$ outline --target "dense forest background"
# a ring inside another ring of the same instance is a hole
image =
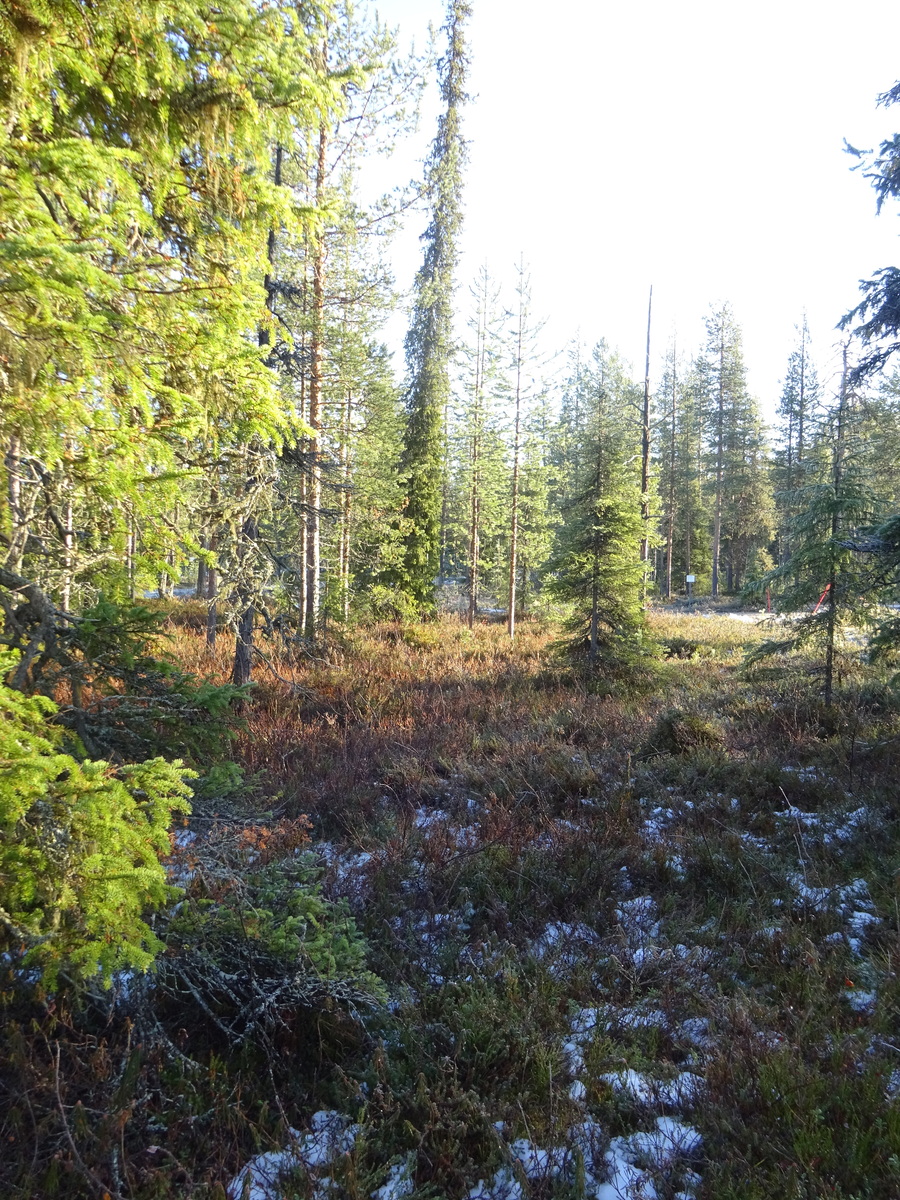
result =
[[[715,300],[693,347],[670,343],[639,383],[606,341],[547,347],[524,260],[498,280],[485,265],[466,290],[455,277],[463,209],[466,48],[460,31],[466,8],[451,18],[449,47],[438,63],[402,59],[392,34],[345,8],[325,16],[228,11],[213,23],[203,13],[135,21],[130,50],[121,45],[124,14],[115,6],[81,29],[76,10],[7,14],[4,287],[5,570],[33,581],[62,612],[80,612],[100,598],[119,605],[190,590],[210,605],[209,637],[236,633],[235,683],[247,682],[262,650],[253,641],[259,627],[315,641],[327,627],[373,615],[419,615],[451,602],[452,580],[473,620],[481,601],[525,613],[545,608],[578,545],[578,513],[603,458],[601,491],[626,514],[640,510],[641,595],[693,595],[736,594],[789,562],[797,547],[792,525],[818,485],[834,482],[835,458],[868,488],[871,529],[896,511],[897,379],[847,336],[845,377],[822,379],[802,313],[785,373],[774,426],[767,426],[748,387],[739,321],[727,301]],[[367,156],[386,152],[409,126],[425,75],[438,67],[444,109],[423,180],[362,208],[357,184]],[[391,230],[425,211],[424,260],[412,294],[406,377],[399,380],[380,333],[398,297],[387,266]],[[882,199],[891,192],[890,158],[881,161]]]
[[[580,736],[574,696],[619,736],[601,773],[579,750],[550,787],[533,776],[536,748],[500,781],[489,764],[512,734],[471,733],[486,845],[512,844],[498,806],[506,795],[537,804],[608,804],[604,867],[626,871],[609,848],[633,801],[632,759],[699,754],[710,787],[730,734],[682,695],[665,664],[703,659],[702,644],[654,623],[659,613],[744,607],[771,614],[741,666],[759,681],[799,668],[806,689],[791,711],[848,753],[852,790],[859,744],[893,746],[896,733],[847,733],[857,682],[886,722],[897,709],[892,669],[900,633],[900,375],[896,372],[898,271],[880,271],[841,324],[842,371],[824,377],[802,312],[771,425],[748,387],[740,321],[727,300],[714,299],[693,344],[662,340],[649,315],[643,379],[601,338],[548,347],[526,263],[458,279],[466,161],[467,0],[450,0],[434,56],[403,56],[393,33],[347,3],[38,0],[0,5],[0,411],[4,487],[0,507],[0,666],[0,997],[7,1023],[2,1073],[6,1195],[218,1196],[249,1151],[280,1142],[317,1102],[371,1104],[372,1159],[341,1194],[514,1196],[513,1175],[477,1192],[476,1168],[501,1153],[469,1083],[377,1058],[398,1034],[366,1023],[411,1002],[398,949],[378,950],[378,929],[309,849],[311,836],[362,844],[380,822],[403,842],[427,827],[403,809],[464,776],[450,748],[416,748],[419,726],[487,719],[468,690],[483,666],[500,709],[545,688],[555,710],[539,717],[548,745]],[[663,1114],[673,1153],[624,1148],[608,1184],[585,1147],[527,1177],[542,1195],[696,1195],[699,1136]],[[369,156],[386,154],[412,127],[425,80],[437,72],[441,110],[423,178],[364,204],[361,180]],[[421,866],[457,874],[427,884],[482,928],[483,947],[510,923],[511,896],[472,874],[463,842]],[[584,843],[568,843],[554,811],[554,853],[567,846],[541,895],[599,896]],[[413,282],[391,278],[390,237],[408,221],[422,224],[422,264]],[[471,653],[475,657],[438,706],[416,654]],[[896,1194],[897,1118],[879,1124],[870,1196]],[[897,196],[900,140],[865,159],[881,204]],[[657,922],[622,899],[615,918],[633,957]],[[797,1196],[841,1159],[834,1147],[799,1157]],[[409,316],[402,378],[385,345],[385,322],[401,306]],[[309,1151],[280,1163],[302,1176],[294,1194],[319,1195]],[[334,1148],[351,1136],[329,1108],[312,1132]],[[388,822],[361,781],[370,773],[400,806]],[[569,1001],[531,995],[535,1031]],[[627,871],[686,878],[659,853]],[[365,1050],[377,1078],[350,1086],[351,1059]],[[390,721],[413,740],[388,770]],[[226,1194],[273,1197],[246,1172]],[[380,886],[402,898],[401,849]],[[339,664],[369,688],[364,698],[330,672]],[[193,1123],[216,1129],[201,1152]],[[283,1075],[285,1055],[302,1064],[293,1082]],[[350,752],[349,727],[372,741]],[[471,1028],[492,1022],[486,998]]]

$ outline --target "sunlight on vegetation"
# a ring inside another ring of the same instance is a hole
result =
[[[740,326],[728,302],[713,304],[693,355],[670,343],[651,389],[602,338],[546,362],[524,256],[510,296],[485,266],[473,285],[467,326],[457,279],[464,202],[470,4],[449,0],[435,56],[400,55],[395,35],[348,3],[0,2],[0,436],[3,452],[0,538],[0,1195],[118,1200],[773,1200],[894,1200],[900,1193],[900,617],[900,388],[895,270],[879,271],[848,318],[840,380],[820,379],[805,319],[800,321],[773,430],[748,387]],[[438,82],[437,130],[421,185],[363,200],[365,155],[388,152],[412,127],[429,72]],[[391,234],[410,212],[424,227],[401,384],[381,339],[396,299],[387,259]],[[882,202],[898,194],[898,140],[865,160]]]

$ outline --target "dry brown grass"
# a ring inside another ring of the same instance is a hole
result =
[[[698,1200],[769,1200],[773,1197],[892,1200],[900,1193],[900,1108],[885,1092],[895,1066],[900,960],[896,899],[900,723],[879,690],[868,708],[848,690],[831,717],[822,713],[814,662],[794,660],[783,677],[747,677],[743,649],[767,630],[741,621],[664,612],[650,621],[666,651],[652,676],[599,679],[556,656],[554,628],[523,622],[513,647],[498,623],[468,628],[452,615],[425,625],[384,624],[342,635],[312,657],[291,646],[261,643],[273,670],[260,663],[235,745],[237,760],[259,783],[244,796],[254,851],[270,852],[279,826],[252,810],[276,808],[289,830],[308,812],[328,896],[346,898],[369,942],[369,961],[392,991],[392,1005],[347,1034],[317,1015],[318,1056],[300,1091],[286,1082],[276,1116],[267,1085],[231,1061],[210,1065],[217,1082],[169,1084],[203,1092],[210,1148],[200,1152],[183,1110],[171,1142],[182,1180],[210,1199],[243,1154],[281,1142],[284,1122],[302,1128],[315,1108],[335,1106],[364,1122],[366,1136],[337,1169],[343,1196],[363,1200],[384,1184],[389,1163],[413,1156],[417,1195],[461,1200],[475,1182],[506,1166],[515,1137],[543,1146],[563,1145],[573,1126],[589,1115],[608,1137],[645,1129],[671,1105],[644,1105],[614,1090],[603,1077],[624,1067],[667,1081],[686,1068],[704,1076],[707,1090],[695,1108],[679,1115],[704,1133]],[[197,613],[189,605],[172,613],[169,648],[182,668],[224,682],[230,673],[231,639],[207,653]],[[868,912],[879,918],[852,949],[845,914],[803,900],[804,889],[834,890],[862,878],[869,888]],[[583,1044],[586,1099],[573,1101],[564,1043],[582,1006],[603,1015]],[[646,955],[639,954],[622,907],[636,898],[650,899],[659,923]],[[581,1200],[576,1174],[520,1181],[529,1200]],[[856,805],[872,812],[860,829],[833,843],[819,835],[816,819],[839,822]],[[654,748],[654,732],[678,723],[716,733]],[[851,1008],[847,982],[878,993],[872,1012]],[[657,1185],[667,1198],[682,1187],[684,1164]],[[709,1043],[694,1043],[683,1031],[687,1022],[705,1022]],[[308,1178],[293,1184],[298,1197],[313,1194]],[[176,1195],[155,1178],[153,1199]],[[296,1053],[314,1053],[300,1030]]]

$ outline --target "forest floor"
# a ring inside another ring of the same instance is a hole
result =
[[[821,708],[813,665],[799,662],[781,676],[748,680],[742,666],[745,644],[761,633],[720,615],[690,618],[671,611],[653,617],[667,659],[643,680],[592,680],[561,666],[552,649],[553,631],[526,623],[512,648],[499,625],[385,627],[297,673],[308,698],[299,702],[275,681],[251,717],[242,752],[247,769],[275,772],[289,812],[309,812],[329,894],[346,897],[370,943],[370,964],[390,988],[388,1007],[366,1020],[367,1042],[322,1093],[322,1108],[353,1122],[355,1136],[330,1166],[312,1167],[307,1185],[323,1195],[323,1175],[356,1196],[540,1197],[887,1197],[900,1195],[900,923],[898,919],[897,726],[883,689],[850,681],[832,713]]]
[[[636,674],[595,678],[567,666],[553,647],[558,630],[524,621],[512,646],[501,624],[464,625],[456,619],[348,634],[317,660],[282,653],[275,677],[262,672],[237,751],[248,774],[259,772],[285,816],[310,815],[313,853],[330,897],[346,899],[369,944],[368,964],[386,984],[388,1003],[359,1015],[358,1034],[326,1049],[295,1097],[280,1095],[281,1119],[256,1122],[257,1154],[233,1165],[228,1198],[324,1197],[621,1200],[891,1199],[900,1196],[900,728],[894,691],[848,665],[833,709],[822,707],[815,664],[798,658],[777,672],[746,673],[743,651],[765,630],[717,615],[688,618],[670,610],[651,616],[664,656]],[[178,630],[178,656],[186,669],[210,669],[198,637]]]

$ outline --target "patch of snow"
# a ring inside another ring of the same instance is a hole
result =
[[[845,998],[853,1010],[860,1013],[868,1013],[872,1011],[876,1005],[877,997],[876,993],[857,988],[848,988],[844,993]]]
[[[648,1173],[618,1155],[619,1148],[616,1144],[624,1139],[614,1139],[606,1156],[606,1165],[607,1181],[603,1183],[594,1183],[592,1194],[595,1200],[658,1200],[658,1193]]]
[[[702,1049],[712,1045],[712,1039],[709,1033],[709,1022],[707,1018],[698,1017],[684,1019],[680,1024],[678,1030],[683,1040],[687,1041],[696,1047]]]
[[[795,774],[798,780],[804,782],[811,782],[818,779],[818,773],[815,766],[796,767],[789,765],[785,765],[780,768],[783,773]]]
[[[575,1103],[582,1104],[586,1100],[587,1092],[585,1084],[579,1080],[575,1080],[571,1085],[568,1092],[569,1098]]]
[[[642,1104],[681,1108],[691,1107],[698,1100],[705,1087],[704,1081],[699,1076],[686,1072],[679,1074],[675,1079],[668,1081],[660,1081],[630,1069],[615,1073],[602,1075],[601,1079],[612,1086],[615,1091],[627,1093],[632,1099]]]
[[[595,1008],[583,1008],[570,1018],[570,1026],[574,1035],[578,1037],[587,1037],[591,1031],[597,1027],[600,1022],[602,1010]]]
[[[685,880],[687,876],[687,869],[683,857],[679,854],[670,854],[666,860],[666,866],[672,873],[677,881],[681,881]]]
[[[540,1149],[524,1139],[519,1139],[510,1146],[510,1153],[520,1164],[528,1180],[555,1178],[564,1173],[571,1164],[571,1156],[568,1150],[562,1147],[556,1147],[548,1149]]]
[[[629,1143],[629,1152],[637,1156],[637,1160],[645,1160],[650,1165],[658,1169],[671,1166],[677,1158],[692,1155],[702,1146],[702,1136],[698,1131],[671,1117],[663,1116],[657,1118],[655,1130],[632,1134],[626,1139],[618,1139]]]
[[[581,1073],[584,1068],[584,1056],[580,1047],[576,1041],[572,1040],[563,1041],[562,1048],[563,1054],[565,1058],[568,1071],[570,1075],[575,1076]]]
[[[758,852],[765,854],[772,854],[772,849],[768,840],[761,836],[753,834],[746,830],[741,832],[740,837],[741,841],[746,845],[750,846]]]
[[[279,1181],[289,1171],[304,1168],[310,1170],[328,1165],[337,1157],[351,1150],[360,1131],[359,1127],[343,1115],[331,1109],[315,1113],[310,1122],[310,1130],[306,1135],[289,1128],[291,1144],[283,1150],[271,1151],[258,1155],[242,1168],[225,1189],[227,1200],[279,1200],[284,1193]]]
[[[795,822],[805,830],[816,829],[822,822],[823,818],[821,814],[808,812],[802,810],[794,806],[789,806],[786,810],[773,814],[777,818],[791,820]]]
[[[851,952],[857,957],[863,957],[863,939],[869,931],[882,921],[874,911],[875,906],[870,896],[866,881],[860,878],[842,886],[815,888],[809,887],[800,875],[793,875],[788,880],[798,894],[796,904],[805,905],[820,913],[831,911],[847,923],[848,932],[833,932],[825,939],[830,943],[837,943],[844,939]]]
[[[632,1030],[646,1028],[665,1028],[668,1024],[668,1018],[662,1011],[657,1009],[643,1010],[635,1008],[612,1008],[608,1010],[612,1015],[607,1021],[605,1027],[608,1032],[615,1028]]]
[[[481,1179],[467,1194],[466,1200],[523,1200],[523,1192],[521,1186],[513,1176],[509,1169],[504,1167],[499,1169],[495,1174],[490,1184]]]
[[[651,896],[641,896],[630,900],[621,902],[615,911],[616,918],[630,945],[634,946],[641,945],[646,939],[656,939],[659,935],[659,925],[656,905]]]
[[[868,929],[881,923],[881,919],[876,915],[870,912],[861,910],[851,912],[847,921],[849,927],[852,934],[859,937],[864,936]]]
[[[419,809],[415,811],[414,822],[416,829],[428,829],[438,825],[445,825],[449,823],[451,819],[450,814],[444,810],[438,809],[429,810],[427,809]]]
[[[584,923],[571,923],[559,922],[548,924],[541,936],[531,944],[531,954],[539,961],[546,962],[554,973],[575,967],[583,961],[587,951],[597,946],[600,940],[599,935]]]
[[[863,805],[849,812],[828,814],[805,811],[790,805],[786,810],[773,814],[778,818],[792,821],[805,832],[815,834],[820,837],[823,845],[830,845],[847,842],[870,821],[870,810]]]
[[[844,842],[850,840],[857,831],[866,824],[869,818],[869,810],[865,807],[861,807],[843,816],[842,822],[836,824],[823,836],[823,842],[827,845],[836,842]]]
[[[414,1183],[412,1177],[414,1166],[413,1156],[410,1156],[406,1161],[398,1163],[391,1167],[385,1184],[371,1193],[372,1200],[398,1200],[402,1197],[410,1195],[414,1190]]]
[[[367,884],[364,873],[365,869],[372,860],[373,856],[371,852],[363,851],[341,855],[330,843],[320,843],[314,849],[324,857],[333,874],[333,888],[341,890],[345,890],[351,886],[358,890],[361,884]]]
[[[590,1181],[590,1195],[596,1200],[658,1200],[659,1193],[649,1171],[662,1172],[669,1171],[679,1160],[696,1152],[702,1143],[702,1137],[696,1130],[669,1117],[660,1117],[654,1129],[612,1139],[604,1158],[606,1181],[599,1184],[593,1176]],[[690,1197],[699,1185],[701,1178],[694,1172],[685,1170],[683,1178],[685,1191],[681,1195]],[[592,1164],[592,1171],[597,1172],[596,1159]]]

